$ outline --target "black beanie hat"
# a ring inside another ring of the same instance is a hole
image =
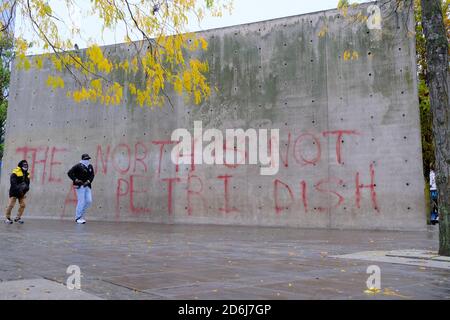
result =
[[[26,160],[22,160],[18,163],[18,167],[22,168],[23,164],[27,164],[28,166],[28,162]]]

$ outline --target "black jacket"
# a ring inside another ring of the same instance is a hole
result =
[[[10,184],[11,184],[9,192],[9,197],[15,197],[20,199],[21,198],[25,196],[25,195],[29,190],[30,185],[29,172],[24,172],[21,168],[17,167],[13,171],[10,177]]]
[[[90,183],[86,185],[90,188],[92,187],[91,184],[93,182],[94,178],[94,172],[93,167],[90,163],[87,169],[83,164],[79,163],[75,165],[67,172],[69,178],[73,181],[73,185],[78,186],[83,186],[85,182],[89,180],[91,182]],[[81,180],[82,183],[75,183],[75,179]]]

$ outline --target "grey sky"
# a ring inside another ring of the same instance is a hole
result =
[[[330,9],[337,7],[338,0],[268,0],[233,0],[233,10],[231,15],[226,13],[220,18],[208,16],[205,17],[200,26],[192,19],[188,27],[190,31],[196,31],[247,23],[312,12]],[[84,16],[74,11],[70,19],[65,11],[64,1],[58,0],[49,0],[55,13],[64,21],[78,21],[83,33],[83,37],[78,39],[73,39],[73,43],[77,43],[80,48],[86,47],[89,42],[89,37],[94,42],[103,45],[124,42],[124,38],[125,32],[119,28],[118,30],[101,32],[99,27],[98,18],[90,16],[88,17]],[[23,34],[29,41],[32,33],[21,21],[19,16],[16,22],[16,34]],[[84,2],[87,9],[90,4],[90,0],[78,0],[77,3],[82,7]],[[40,51],[37,46],[28,53],[39,53]],[[357,2],[367,2],[364,0],[354,1]],[[64,28],[59,29],[63,32]]]

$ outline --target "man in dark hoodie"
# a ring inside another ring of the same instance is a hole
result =
[[[5,223],[12,224],[11,215],[12,210],[14,207],[17,199],[19,202],[18,216],[13,221],[18,223],[23,224],[23,222],[21,218],[26,206],[25,202],[26,194],[29,190],[30,186],[30,182],[28,168],[28,164],[26,160],[23,160],[18,163],[18,165],[12,172],[10,179],[9,202],[8,206],[6,210],[6,218]]]
[[[83,154],[80,163],[76,164],[69,170],[68,175],[73,182],[76,189],[77,197],[76,217],[75,221],[79,224],[83,224],[86,223],[84,216],[87,209],[92,203],[92,199],[91,184],[94,178],[94,171],[92,165],[89,163],[90,157],[88,154]]]

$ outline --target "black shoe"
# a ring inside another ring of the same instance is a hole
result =
[[[7,218],[4,222],[7,224],[13,224],[13,221],[9,218]]]
[[[23,222],[25,221],[21,220],[21,218],[16,218],[15,217],[14,222],[21,224],[25,223]]]

